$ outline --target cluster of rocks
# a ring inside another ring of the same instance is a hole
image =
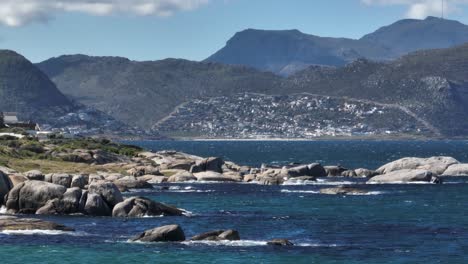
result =
[[[178,216],[183,215],[184,211],[180,209],[170,206],[142,197],[131,197],[124,199],[117,185],[100,177],[94,177],[87,175],[51,174],[43,175],[38,171],[32,171],[19,175],[14,173],[9,176],[0,170],[0,201],[6,208],[8,213],[36,214],[55,215],[78,214],[97,216],[134,217],[167,215],[174,216]]]
[[[175,225],[169,225],[158,227],[145,231],[134,237],[130,239],[130,241],[143,242],[181,242],[186,241],[186,236],[182,228],[178,225],[174,224]],[[238,231],[231,229],[227,230],[216,230],[207,232],[193,236],[187,241],[237,241],[241,239]],[[294,244],[286,239],[274,239],[267,242],[268,245],[285,246],[291,246]]]

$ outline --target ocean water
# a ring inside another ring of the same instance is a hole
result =
[[[450,180],[444,184],[366,185],[361,181],[353,181],[336,178],[310,185],[264,186],[250,184],[210,184],[190,183],[155,186],[155,190],[125,193],[125,196],[144,196],[188,210],[190,215],[182,217],[163,217],[128,219],[104,217],[51,216],[39,218],[55,221],[75,228],[76,232],[55,233],[27,232],[0,233],[0,249],[1,263],[468,263],[468,215],[466,207],[468,199],[468,179],[462,177]],[[467,162],[468,145],[465,141],[408,142],[216,142],[135,142],[153,150],[174,149],[205,156],[221,156],[242,164],[306,162],[321,161],[325,164],[340,164],[351,167],[365,167],[374,168],[389,160],[404,156],[450,155]],[[210,230],[231,228],[239,231],[242,240],[237,242],[186,243],[127,243],[129,238],[147,229],[173,223],[182,225],[187,237]],[[323,195],[318,193],[319,189],[344,182],[369,191],[364,195]],[[296,244],[292,247],[267,246],[266,241],[275,238],[287,238]]]

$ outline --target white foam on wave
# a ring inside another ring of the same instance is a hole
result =
[[[0,232],[0,234],[11,235],[60,235],[79,236],[85,236],[88,234],[84,232],[67,231],[55,230],[42,230],[34,229],[32,230],[4,230]]]
[[[349,193],[345,195],[354,196],[358,196],[377,195],[381,195],[387,193],[383,191],[368,191],[370,192],[360,193]],[[282,189],[281,192],[284,193],[296,193],[320,194],[320,191],[304,190],[296,190]]]
[[[319,191],[315,191],[301,190],[294,190],[282,189],[281,192],[284,193],[306,193],[317,194],[321,193]]]
[[[422,181],[407,182],[399,181],[396,181],[392,182],[383,182],[385,183],[377,182],[366,182],[366,184],[376,185],[381,184],[401,184],[410,185],[414,184],[415,185],[419,185],[434,184],[434,183]]]
[[[187,241],[181,242],[182,244],[189,245],[199,245],[218,246],[222,246],[241,247],[263,246],[267,245],[267,241],[244,240],[232,241],[226,240],[222,240],[220,241]]]
[[[7,208],[5,206],[1,206],[0,209],[0,214],[7,214]]]

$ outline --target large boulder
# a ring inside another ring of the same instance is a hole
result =
[[[123,201],[123,198],[121,193],[118,188],[114,183],[109,182],[97,181],[99,182],[94,182],[89,185],[88,190],[88,200],[90,194],[95,194],[100,195],[110,208],[112,208],[117,204]]]
[[[382,175],[378,175],[368,180],[368,183],[400,183],[421,182],[430,182],[433,180],[433,176],[432,172],[427,170],[411,169],[405,169],[401,170],[393,171]]]
[[[341,166],[325,166],[324,168],[326,172],[326,176],[333,177],[341,177],[343,172],[349,170]]]
[[[148,230],[131,239],[131,241],[150,242],[179,242],[185,240],[185,235],[182,229],[179,225],[167,225]]]
[[[209,157],[209,158],[202,160],[198,161],[190,168],[190,172],[195,173],[197,173],[207,171],[212,171],[220,173],[224,172],[223,171],[222,167],[224,163],[224,162],[221,158],[215,157]]]
[[[28,180],[25,176],[21,174],[15,173],[16,174],[12,174],[8,175],[9,178],[13,185],[13,187],[19,184],[20,183],[24,182]]]
[[[450,166],[444,171],[444,172],[442,176],[468,176],[468,164],[454,164]]]
[[[160,184],[166,182],[168,182],[167,181],[169,177],[165,176],[148,175],[144,175],[137,178],[137,179],[141,181],[146,182],[150,184]]]
[[[235,182],[239,181],[239,180],[232,178],[228,176],[224,176],[223,174],[217,172],[211,171],[203,171],[205,172],[194,173],[194,175],[197,179],[199,181],[204,181],[223,182]]]
[[[76,174],[78,175],[73,175],[70,185],[71,188],[76,187],[82,189],[84,189],[88,182],[85,175],[81,174]]]
[[[127,169],[127,173],[133,176],[137,177],[145,175],[153,175],[160,176],[162,175],[159,170],[158,168],[151,166],[136,166],[132,168],[131,167],[128,171]]]
[[[4,198],[13,187],[13,184],[8,176],[9,175],[7,175],[0,171],[0,204],[3,204],[4,202]]]
[[[112,212],[108,205],[100,195],[96,193],[88,193],[87,196],[86,203],[84,207],[84,212],[89,215],[96,216],[111,216]]]
[[[37,170],[31,170],[24,173],[25,177],[29,179],[30,180],[44,181],[44,175],[41,171]]]
[[[145,181],[138,178],[134,178],[132,175],[131,177],[127,177],[114,181],[114,183],[118,188],[121,192],[127,191],[131,189],[151,189],[153,188],[152,184],[149,183]]]
[[[324,168],[321,164],[317,163],[313,163],[308,165],[303,165],[290,168],[285,168],[283,173],[289,177],[299,177],[303,176],[322,177],[327,176]]]
[[[181,171],[169,177],[167,181],[172,183],[175,182],[183,182],[192,181],[196,181],[197,179],[191,172],[185,171]]]
[[[48,182],[56,184],[61,185],[67,188],[70,188],[73,176],[68,174],[62,173],[54,173],[50,174],[46,174],[44,179],[47,183]]]
[[[80,201],[82,194],[82,190],[79,188],[69,188],[63,195],[61,199],[57,198],[50,200],[42,207],[37,210],[36,214],[52,215],[57,214],[71,214],[80,212]]]
[[[385,174],[391,172],[405,169],[410,170],[424,170],[429,171],[436,175],[440,175],[445,172],[448,167],[454,164],[460,164],[457,160],[451,157],[445,157],[440,156],[440,157],[421,158],[413,157],[408,157],[397,160],[384,165],[377,169],[376,172],[379,174]]]
[[[177,208],[153,201],[147,198],[141,197],[131,197],[126,199],[122,202],[118,204],[113,208],[112,215],[115,217],[135,217],[154,216],[158,216],[162,215],[167,216],[179,216],[183,215],[183,211]]]
[[[74,229],[65,226],[60,224],[52,223],[54,222],[45,221],[38,219],[20,218],[12,216],[0,216],[0,231],[21,230],[51,230],[70,231],[74,231]]]
[[[376,173],[375,171],[363,168],[359,168],[355,170],[356,176],[359,177],[364,178],[368,178],[372,177],[376,175]]]
[[[55,198],[61,199],[63,195],[67,189],[63,186],[55,184],[42,181],[37,181],[28,181],[21,183],[16,186],[8,193],[7,198],[6,205],[7,209],[11,212],[18,213],[35,213],[38,209],[46,204],[50,200],[57,199]]]

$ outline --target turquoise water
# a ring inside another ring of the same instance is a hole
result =
[[[73,227],[78,231],[71,233],[50,235],[42,234],[0,234],[0,254],[3,263],[424,263],[468,263],[468,214],[466,208],[468,197],[468,179],[462,178],[451,180],[442,185],[366,185],[361,182],[332,178],[314,185],[262,186],[250,184],[199,184],[193,183],[156,186],[152,191],[125,193],[126,196],[141,195],[189,210],[192,215],[185,217],[175,217],[127,219],[71,216],[40,217]],[[331,143],[326,155],[318,151],[327,145],[321,142],[319,147],[313,143],[247,142],[226,146],[224,142],[205,142],[197,143],[141,142],[146,146],[152,144],[152,149],[159,149],[158,143],[167,148],[186,150],[179,147],[194,148],[190,153],[213,156],[229,147],[230,151],[225,152],[239,162],[250,160],[251,164],[259,162],[288,162],[295,157],[300,161],[303,153],[329,158],[332,165],[338,159],[348,166],[356,165],[372,167],[376,160],[381,161],[393,156],[402,145],[392,146],[361,142],[354,146]],[[144,230],[158,226],[173,223],[180,224],[188,237],[208,230],[232,228],[238,230],[242,238],[241,242],[204,244],[156,243],[152,244],[128,243],[127,239]],[[468,147],[464,142],[431,143],[425,142],[426,146],[418,147],[413,154],[419,156],[417,151],[434,151],[433,155],[446,153],[463,160]],[[318,194],[320,188],[336,185],[344,182],[368,190],[370,195],[334,196]],[[288,238],[297,246],[285,248],[268,246],[264,243],[271,238]],[[371,153],[383,153],[387,156],[375,156],[370,162],[359,158],[360,153]],[[348,152],[340,152],[341,148],[354,150],[354,156],[347,158]],[[372,149],[366,149],[361,144],[370,144]],[[271,152],[263,151],[262,144]]]

